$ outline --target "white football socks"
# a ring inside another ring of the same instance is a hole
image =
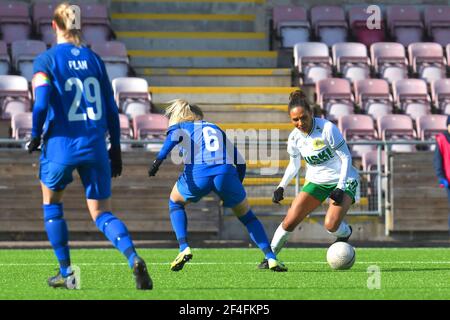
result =
[[[346,237],[350,235],[351,233],[351,231],[348,224],[346,222],[342,221],[340,225],[336,231],[335,232],[331,232],[327,230],[327,232],[333,235],[338,238]]]
[[[291,233],[292,232],[287,231],[283,229],[282,225],[281,223],[275,232],[271,243],[272,252],[273,251],[277,256],[287,241]]]

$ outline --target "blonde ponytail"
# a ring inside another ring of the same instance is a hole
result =
[[[203,119],[203,112],[199,107],[194,105],[192,107],[187,101],[180,99],[169,101],[170,105],[166,108],[165,114],[169,119],[169,126],[182,122],[201,120]]]
[[[53,19],[57,25],[60,30],[64,32],[64,38],[75,44],[76,46],[80,46],[82,41],[82,35],[80,29],[75,29],[73,23],[73,11],[70,4],[68,2],[64,2],[56,7],[54,11],[54,15]]]

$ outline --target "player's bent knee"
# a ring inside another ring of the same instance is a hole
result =
[[[47,222],[51,220],[55,220],[62,219],[63,217],[63,204],[61,203],[55,203],[51,204],[44,204],[43,207],[44,217],[44,221]]]
[[[185,204],[180,202],[173,201],[172,199],[169,199],[169,213],[171,213],[180,210],[184,210],[185,208]]]
[[[246,198],[238,204],[232,208],[233,213],[238,217],[245,215],[250,209],[247,198]]]

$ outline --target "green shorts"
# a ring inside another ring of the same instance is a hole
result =
[[[306,181],[301,191],[305,192],[309,194],[317,199],[322,202],[326,200],[329,196],[332,191],[337,187],[337,184],[317,184],[310,182]],[[358,180],[348,180],[345,188],[344,192],[351,197],[353,203],[355,203],[355,197],[358,185]]]

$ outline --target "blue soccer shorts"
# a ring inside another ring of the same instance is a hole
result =
[[[226,207],[232,208],[242,202],[246,197],[246,192],[241,182],[236,174],[222,174],[213,176],[201,177],[195,177],[190,174],[185,172],[179,178],[177,182],[177,189],[186,201],[197,202],[212,191],[216,193],[220,197],[223,202],[223,206]]]
[[[99,200],[106,199],[111,197],[111,170],[109,160],[105,159],[96,163],[85,163],[77,165],[66,165],[60,164],[41,158],[39,177],[42,183],[50,189],[54,191],[63,191],[73,180],[72,172],[76,169],[79,174],[85,189],[86,198],[89,199]]]

